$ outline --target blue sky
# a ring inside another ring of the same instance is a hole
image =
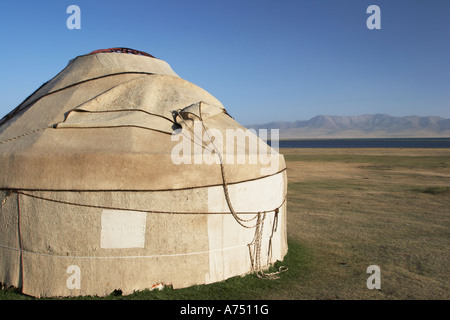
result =
[[[216,0],[102,1],[84,0],[22,1],[2,0],[0,6],[0,37],[2,45],[0,52],[0,95],[0,118],[15,107],[43,83],[49,80],[65,67],[70,59],[97,49],[115,47],[128,47],[144,51],[168,62],[181,77],[198,85],[217,97],[236,120],[243,124],[251,124],[282,120],[287,121],[306,120],[316,115],[351,115],[385,113],[395,116],[414,115],[434,115],[450,118],[450,1],[387,0],[280,0],[276,1],[254,0]],[[66,27],[67,7],[73,3],[81,8],[81,30],[70,30]],[[366,27],[367,7],[374,4],[381,8],[381,30],[370,30]]]

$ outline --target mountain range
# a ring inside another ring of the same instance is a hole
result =
[[[434,137],[450,137],[450,119],[446,119],[438,116],[408,116],[400,117],[383,114],[367,114],[369,115],[346,116],[318,115],[308,120],[300,120],[291,122],[283,121],[272,122],[263,124],[248,125],[247,128],[257,129],[279,129],[280,139],[324,138],[404,138],[409,137],[414,138],[421,137],[425,138]]]

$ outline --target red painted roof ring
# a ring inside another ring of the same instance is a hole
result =
[[[101,49],[94,51],[90,52],[89,54],[105,53],[113,52],[120,53],[124,53],[140,55],[146,56],[150,57],[155,58],[155,57],[145,52],[139,51],[134,49],[126,48],[110,48],[106,49]]]

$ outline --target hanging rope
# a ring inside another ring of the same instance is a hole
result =
[[[252,242],[248,244],[249,251],[252,269],[256,274],[258,278],[273,279],[278,279],[280,273],[288,270],[287,267],[282,266],[275,272],[269,273],[265,273],[261,264],[261,246],[263,237],[264,223],[267,212],[258,212],[252,219],[244,219],[240,218],[231,203],[222,155],[217,148],[211,138],[200,114],[199,118],[203,128],[214,150],[209,149],[209,151],[213,151],[218,156],[220,165],[223,184],[224,193],[228,208],[236,221],[244,228],[255,228],[255,234]],[[279,207],[269,212],[274,212],[274,219],[272,227],[272,233],[269,239],[267,258],[267,264],[269,266],[272,249],[272,237],[277,228]],[[195,137],[197,135],[186,123],[181,113],[182,110],[177,110],[176,113],[187,129],[193,133]],[[256,218],[256,223],[253,225],[248,225],[245,223],[255,220]],[[200,140],[204,146],[203,139],[201,140]],[[252,245],[253,247],[253,253],[252,250]]]

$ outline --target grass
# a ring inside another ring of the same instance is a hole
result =
[[[116,292],[107,297],[82,297],[78,299],[96,299],[117,300],[121,299],[178,300],[218,299],[233,300],[247,299],[252,300],[271,299],[282,300],[315,299],[450,299],[450,279],[448,275],[450,244],[450,150],[446,149],[280,149],[286,158],[288,177],[288,233],[289,251],[283,262],[277,263],[290,269],[282,274],[279,280],[261,280],[252,274],[242,277],[234,277],[223,282],[175,290],[168,288],[158,291],[139,291],[125,297]],[[372,264],[381,268],[381,290],[370,290],[366,288],[367,268]],[[0,290],[0,299],[32,299],[16,289]]]
[[[437,195],[450,194],[450,187],[444,186],[435,186],[433,187],[427,187],[417,190],[420,192],[428,194]]]
[[[288,194],[288,224],[289,236],[309,247],[314,254],[315,264],[306,287],[307,299],[448,299],[450,295],[450,281],[447,275],[448,269],[450,246],[450,151],[434,149],[282,149],[286,155],[289,181]],[[374,264],[381,268],[382,290],[368,290],[365,284],[367,267]]]
[[[427,155],[415,155],[407,156],[391,154],[387,155],[377,154],[356,154],[347,152],[349,153],[331,154],[305,154],[305,155],[294,153],[296,154],[287,154],[285,157],[287,162],[293,162],[297,161],[306,162],[328,162],[355,163],[360,164],[364,168],[364,164],[369,164],[365,166],[369,169],[392,169],[392,165],[398,168],[419,169],[426,168],[430,169],[449,168],[450,164],[450,158],[447,156],[433,156],[433,154]]]
[[[255,274],[251,274],[231,278],[224,281],[207,285],[201,285],[175,290],[170,287],[166,287],[161,290],[144,290],[123,297],[119,291],[112,292],[109,296],[105,297],[87,296],[63,299],[77,300],[81,299],[86,300],[192,300],[246,300],[277,299],[276,292],[280,291],[284,293],[291,283],[301,283],[307,278],[311,271],[310,259],[309,257],[308,248],[297,242],[289,240],[289,251],[283,262],[278,262],[266,272],[277,271],[280,266],[287,267],[288,271],[280,273],[279,279],[274,280],[258,278]],[[0,299],[33,299],[35,298],[21,294],[20,289],[12,288],[7,288],[0,291]],[[57,298],[46,298],[52,300]]]

